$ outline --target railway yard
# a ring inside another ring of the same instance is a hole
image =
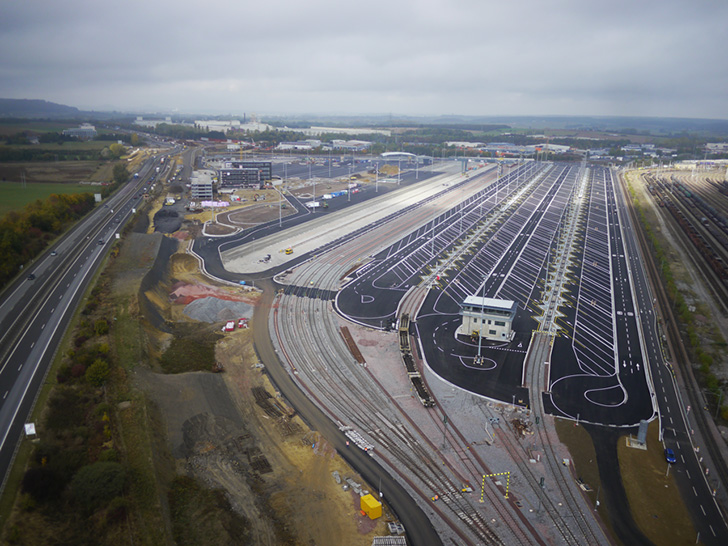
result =
[[[613,171],[603,167],[527,162],[498,177],[492,168],[469,175],[443,174],[420,184],[428,191],[405,191],[328,217],[329,229],[298,228],[240,245],[228,245],[221,260],[235,272],[265,274],[256,255],[276,254],[276,292],[268,318],[269,333],[278,359],[299,388],[336,424],[349,449],[364,451],[408,492],[428,517],[444,544],[606,544],[613,540],[597,517],[564,447],[555,436],[555,417],[624,429],[655,419],[673,435],[667,442],[692,446],[687,419],[672,421],[683,412],[657,313],[656,302],[638,246],[625,192]],[[518,301],[515,335],[511,341],[482,343],[455,335],[460,301],[472,294]],[[663,177],[649,180],[650,193],[684,225],[690,208],[706,211],[697,202],[702,191]],[[719,286],[726,286],[719,267],[727,250],[706,252],[699,241],[728,241],[720,212],[714,210],[711,218],[699,216],[692,238]],[[719,543],[726,531],[718,508],[701,499],[706,543]],[[286,240],[302,253],[289,259],[279,253]],[[703,183],[713,191],[721,189],[715,181]],[[708,484],[697,484],[709,497]]]

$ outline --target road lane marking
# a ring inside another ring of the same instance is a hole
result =
[[[693,491],[695,496],[697,496],[697,492],[694,486],[692,486]]]
[[[19,368],[18,366],[18,371],[20,371],[22,369],[23,365],[24,364],[20,364]]]
[[[3,399],[5,399],[9,393],[9,391],[6,391],[4,395],[3,394]]]

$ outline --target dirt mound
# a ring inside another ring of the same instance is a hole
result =
[[[154,220],[153,220],[156,232],[167,233],[173,233],[177,231],[181,228],[183,219],[177,211],[162,208],[154,216]]]
[[[203,322],[212,323],[222,321],[233,320],[243,317],[252,318],[253,312],[253,306],[242,301],[234,301],[223,299],[216,297],[205,297],[197,299],[186,305],[183,312],[187,316],[195,320]]]

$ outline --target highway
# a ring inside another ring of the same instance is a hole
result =
[[[705,415],[695,416],[702,409],[682,399],[678,382],[672,363],[668,362],[666,355],[671,353],[677,358],[685,358],[684,351],[673,346],[669,349],[662,340],[661,332],[655,305],[668,324],[669,331],[675,324],[670,305],[661,288],[653,292],[652,285],[660,279],[651,260],[641,260],[642,253],[648,252],[646,241],[640,239],[642,233],[633,227],[637,220],[627,202],[629,198],[622,182],[616,196],[622,229],[631,235],[624,238],[630,260],[631,279],[637,296],[636,305],[641,316],[641,326],[642,346],[649,362],[654,388],[654,396],[658,407],[661,436],[664,446],[674,450],[677,461],[675,465],[668,465],[665,461],[666,471],[674,474],[701,541],[706,544],[722,545],[728,543],[728,524],[713,494],[715,486],[710,484],[708,467],[702,464],[704,452],[710,449],[710,445],[703,445],[703,455],[694,440],[694,429],[701,426],[703,435],[709,434],[701,420]],[[672,332],[669,337],[674,337],[677,332]],[[713,456],[720,459],[719,453]],[[677,341],[679,347],[683,342]]]
[[[0,308],[0,355],[2,363],[0,370],[0,469],[3,488],[28,416],[55,355],[59,344],[85,291],[119,232],[130,216],[139,199],[137,195],[154,171],[155,160],[148,160],[139,172],[139,178],[133,178],[117,192],[83,219],[24,271],[23,275],[5,290]],[[26,279],[29,273],[36,275],[34,280]]]

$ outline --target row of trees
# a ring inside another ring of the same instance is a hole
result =
[[[108,341],[110,327],[102,297],[109,289],[109,279],[103,275],[100,281],[92,290],[75,333],[72,348],[68,349],[56,374],[57,384],[52,390],[43,416],[40,439],[35,445],[21,485],[20,509],[25,512],[34,512],[49,521],[65,521],[55,539],[58,543],[80,544],[101,543],[96,532],[125,520],[128,507],[125,495],[129,480],[129,469],[121,460],[114,437],[113,410],[101,388],[106,383],[113,361]],[[22,520],[9,528],[6,537],[11,544],[23,544],[36,533],[27,529]],[[89,519],[95,524],[88,526]]]
[[[71,224],[81,218],[94,207],[94,196],[90,193],[78,194],[53,194],[44,200],[37,200],[18,211],[12,211],[0,220],[0,254],[3,258],[0,262],[0,288],[8,283],[22,267],[43,251],[51,240],[57,236]],[[101,188],[101,193],[104,198],[129,179],[130,174],[124,163],[117,163],[113,169],[113,183]]]
[[[80,194],[54,194],[43,200],[38,200],[17,211],[10,212],[0,220],[0,255],[4,257],[0,262],[0,286],[4,285],[15,276],[20,268],[44,250],[50,240],[59,234],[71,223],[77,220],[93,208],[94,204],[93,194],[88,193]]]

